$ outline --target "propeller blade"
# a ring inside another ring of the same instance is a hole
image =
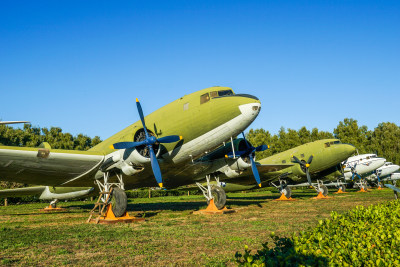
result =
[[[149,138],[149,137],[145,123],[143,112],[141,105],[138,99],[136,97],[136,103],[138,111],[142,124],[143,125],[146,137],[146,139]]]
[[[153,149],[151,145],[150,144],[149,148],[151,163],[152,168],[153,172],[154,175],[157,182],[161,188],[163,187],[161,171]]]
[[[311,155],[308,160],[307,163],[307,164],[311,164],[311,163],[313,159],[313,155]]]
[[[261,145],[255,148],[255,150],[259,152],[260,151],[264,151],[268,149],[270,147],[267,145]]]
[[[145,143],[145,141],[140,141],[142,142],[121,142],[110,145],[111,150],[112,149],[121,149],[132,148],[146,144]]]
[[[245,141],[247,147],[250,148],[251,147],[247,141],[247,138],[246,140],[244,132],[242,132],[243,138]]]
[[[302,163],[296,156],[292,155],[292,157],[296,163],[303,165],[303,161]]]
[[[307,179],[309,184],[312,185],[312,183],[308,168],[306,168],[306,173]]]
[[[261,183],[259,173],[253,158],[252,155],[249,155],[249,159],[250,157],[252,171],[256,181],[259,187],[261,187]]]
[[[168,136],[162,137],[156,140],[160,143],[171,143],[176,142],[182,139],[182,136],[174,135],[170,135],[172,136]]]

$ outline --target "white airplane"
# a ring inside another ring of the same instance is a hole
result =
[[[385,164],[377,169],[370,175],[366,177],[367,180],[373,182],[377,181],[378,183],[382,180],[387,181],[396,180],[400,179],[400,173],[395,173],[396,171],[400,169],[400,166],[392,163],[393,162],[386,162]]]
[[[386,161],[386,159],[379,157],[375,154],[363,154],[359,155],[353,156],[341,163],[344,167],[344,176],[346,181],[353,180],[357,175],[361,180],[361,177],[365,177],[370,174],[377,169],[384,165]]]

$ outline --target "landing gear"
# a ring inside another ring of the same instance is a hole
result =
[[[216,185],[210,184],[210,180],[211,176],[210,175],[206,175],[207,186],[203,186],[201,183],[196,183],[202,192],[205,197],[207,201],[208,207],[204,210],[200,210],[193,213],[196,214],[222,214],[227,213],[234,212],[234,210],[228,209],[225,207],[226,201],[226,194],[220,185],[219,178],[215,177],[217,183]]]
[[[328,189],[325,185],[321,184],[323,185],[320,185],[318,191],[319,189],[319,193],[323,193],[322,194],[325,198],[328,194]]]
[[[222,209],[225,207],[226,201],[226,195],[225,191],[219,186],[213,185],[211,187],[211,194],[214,200],[214,203],[218,210]],[[210,200],[208,199],[207,198],[207,202],[208,206],[210,204]]]
[[[317,185],[313,185],[313,186],[317,192],[318,193],[317,197],[312,198],[315,199],[325,199],[330,198],[326,195],[328,195],[328,190],[327,186],[324,185],[322,181],[318,180],[317,181]]]
[[[48,211],[63,211],[67,209],[58,207],[57,208],[57,204],[59,200],[57,199],[55,199],[51,201],[48,207],[46,207],[40,211],[50,212]]]
[[[360,190],[356,192],[368,192],[368,185],[367,181],[363,180],[365,179],[360,179],[360,181],[359,182],[355,182],[355,186],[359,188]]]
[[[118,181],[114,183],[109,182],[110,175],[107,171],[103,176],[103,181],[97,180],[95,181],[100,189],[100,195],[94,207],[90,213],[90,215],[87,221],[89,223],[100,223],[107,224],[123,222],[126,223],[138,221],[143,221],[145,218],[138,218],[132,217],[126,212],[127,206],[127,197],[124,189],[124,185],[122,175],[118,173],[116,175]],[[97,215],[96,219],[92,219],[93,215]]]
[[[292,192],[292,190],[288,185],[285,180],[279,179],[280,185],[278,186],[273,183],[271,183],[272,185],[278,189],[281,195],[280,198],[276,199],[277,200],[294,200],[291,198]]]

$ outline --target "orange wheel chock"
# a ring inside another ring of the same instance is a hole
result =
[[[365,188],[361,188],[358,192],[357,190],[358,193],[365,192],[370,192],[364,189]]]
[[[377,189],[378,190],[383,190],[384,188],[383,189],[380,185]]]
[[[221,208],[223,209],[218,209],[215,204],[214,201],[214,199],[211,199],[206,209],[195,211],[194,210],[193,214],[206,214],[208,215],[223,214],[236,212],[234,211],[236,210],[228,209],[225,207]]]
[[[46,207],[45,208],[40,210],[41,211],[47,212],[54,211],[63,211],[67,210],[65,208],[57,207],[53,207],[50,205]]]
[[[116,217],[113,212],[111,204],[106,207],[106,211],[104,215],[96,219],[92,219],[91,218],[90,223],[110,224],[117,223],[129,223],[142,221],[146,220],[144,218],[132,217],[126,211],[124,215],[120,217]]]
[[[340,187],[339,190],[336,192],[333,193],[336,194],[346,193],[347,192],[343,192]]]
[[[311,199],[327,199],[331,197],[325,196],[321,193],[323,192],[319,192],[317,196],[318,197],[314,197]]]
[[[286,194],[281,194],[280,198],[274,200],[279,201],[294,201],[296,200],[290,197],[288,198],[284,195]]]

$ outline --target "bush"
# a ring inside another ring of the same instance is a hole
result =
[[[342,215],[335,212],[331,212],[331,219],[321,220],[318,226],[313,229],[295,234],[290,238],[280,238],[271,234],[274,244],[274,248],[268,248],[268,242],[262,244],[263,248],[253,255],[246,245],[244,254],[236,253],[235,257],[237,263],[242,266],[332,266],[340,265],[350,266],[385,266],[389,265],[400,266],[400,201],[393,201],[376,205],[372,205],[366,208],[361,205]]]

